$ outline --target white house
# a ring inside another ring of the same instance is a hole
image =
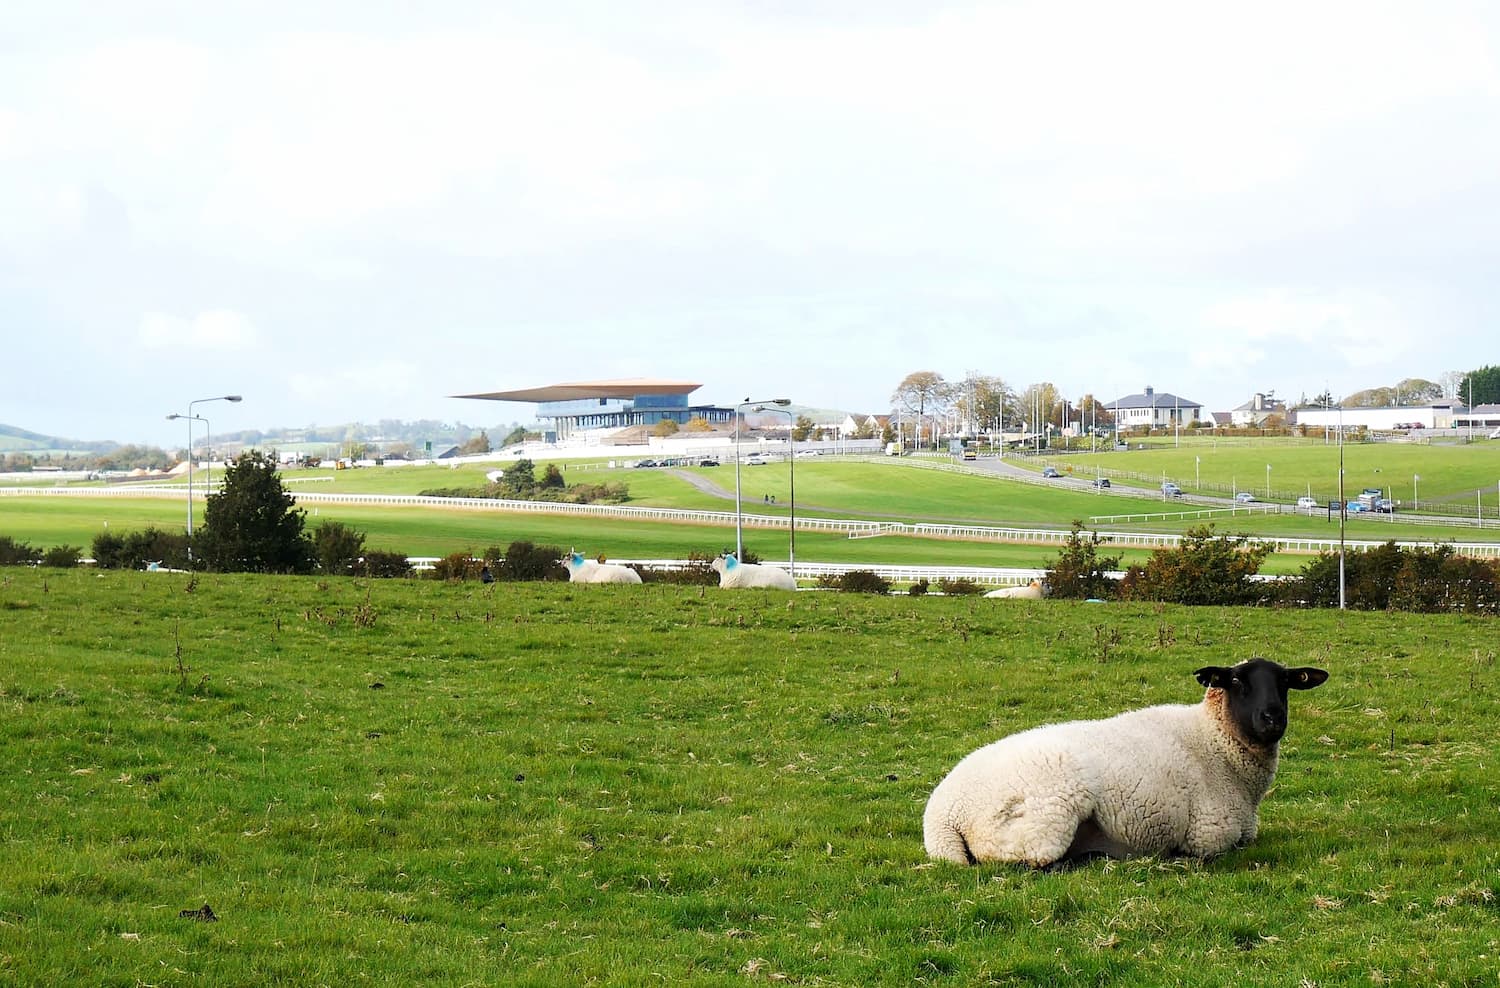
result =
[[[1232,410],[1230,418],[1234,426],[1260,426],[1272,415],[1286,416],[1287,410],[1285,402],[1257,392],[1250,400]]]
[[[1168,393],[1157,393],[1148,385],[1142,394],[1127,395],[1103,406],[1114,414],[1117,428],[1121,430],[1136,428],[1150,428],[1183,426],[1202,418],[1202,404]]]

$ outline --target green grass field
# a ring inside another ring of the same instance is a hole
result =
[[[9,766],[0,781],[0,982],[15,984],[814,984],[1492,985],[1500,943],[1500,775],[1493,744],[1497,673],[1492,619],[839,595],[737,593],[700,588],[480,584],[8,569],[0,572],[0,731]],[[1059,873],[931,864],[921,850],[920,811],[934,784],[966,752],[1002,734],[1047,721],[1201,697],[1191,670],[1257,655],[1329,669],[1329,684],[1295,698],[1278,781],[1262,806],[1260,839],[1217,860],[1102,862]],[[179,916],[209,903],[218,923]]]

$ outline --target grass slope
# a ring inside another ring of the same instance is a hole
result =
[[[1491,740],[1498,687],[1492,621],[1465,618],[895,598],[739,593],[660,587],[521,586],[17,570],[0,575],[0,735],[10,768],[0,779],[0,981],[21,984],[727,984],[1493,984],[1500,838],[1492,821],[1500,783]],[[1329,668],[1330,684],[1293,700],[1292,725],[1255,845],[1215,860],[1100,863],[1060,874],[931,864],[921,851],[920,812],[931,787],[963,754],[1001,734],[1057,718],[1104,715],[1135,704],[1196,701],[1191,669],[1255,655]],[[178,916],[207,902],[221,919],[212,925]]]

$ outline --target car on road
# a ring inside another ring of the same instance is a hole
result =
[[[1109,478],[1097,478],[1092,483],[1093,486],[1100,489],[1107,489],[1111,487],[1111,483]]]
[[[1394,513],[1395,509],[1395,503],[1392,499],[1386,498],[1380,498],[1374,502],[1374,510],[1383,513]]]
[[[1234,500],[1240,503],[1252,503],[1256,502],[1256,498],[1254,494],[1248,491],[1241,491],[1236,494]]]
[[[762,455],[757,453],[752,453],[746,457],[744,462],[746,466],[767,465],[769,461]]]
[[[1043,468],[1041,475],[1044,478],[1058,478],[1061,476],[1059,472],[1055,467],[1048,466]]]
[[[1166,481],[1161,484],[1161,492],[1164,496],[1171,497],[1183,497],[1182,489],[1175,482]]]
[[[1319,508],[1320,504],[1316,499],[1309,496],[1302,496],[1297,499],[1296,504],[1296,509],[1311,511]]]
[[[635,468],[653,468],[659,465],[657,463],[654,459],[644,459],[638,461],[634,464]]]
[[[1369,510],[1366,505],[1357,500],[1347,502],[1346,507],[1347,513],[1363,513]]]

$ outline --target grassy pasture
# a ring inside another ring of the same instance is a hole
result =
[[[1104,468],[1131,471],[1156,480],[1163,475],[1191,491],[1196,475],[1204,483],[1252,491],[1260,498],[1266,497],[1266,467],[1269,463],[1272,494],[1288,500],[1309,492],[1324,502],[1338,495],[1338,446],[1301,442],[1259,446],[1221,445],[1201,440],[1195,443],[1110,453],[1069,455],[1064,459],[1087,476],[1097,463]],[[1422,501],[1451,501],[1472,506],[1476,489],[1484,493],[1486,512],[1497,508],[1497,484],[1500,480],[1500,442],[1482,441],[1466,445],[1431,445],[1388,443],[1346,443],[1343,447],[1346,495],[1352,498],[1365,487],[1378,487],[1405,504],[1413,499],[1413,476],[1417,474],[1416,497]]]
[[[10,768],[0,779],[0,981],[19,984],[824,984],[1493,984],[1500,933],[1500,779],[1492,739],[1499,685],[1492,622],[1468,618],[896,598],[739,593],[658,587],[522,586],[16,570],[0,573],[0,735]],[[963,753],[1004,733],[1047,721],[1201,696],[1190,670],[1257,654],[1331,670],[1326,687],[1294,697],[1291,729],[1256,844],[1210,862],[1132,860],[1043,875],[1005,867],[959,868],[925,861],[919,819],[929,790]],[[212,925],[178,915],[208,902],[221,919]]]

